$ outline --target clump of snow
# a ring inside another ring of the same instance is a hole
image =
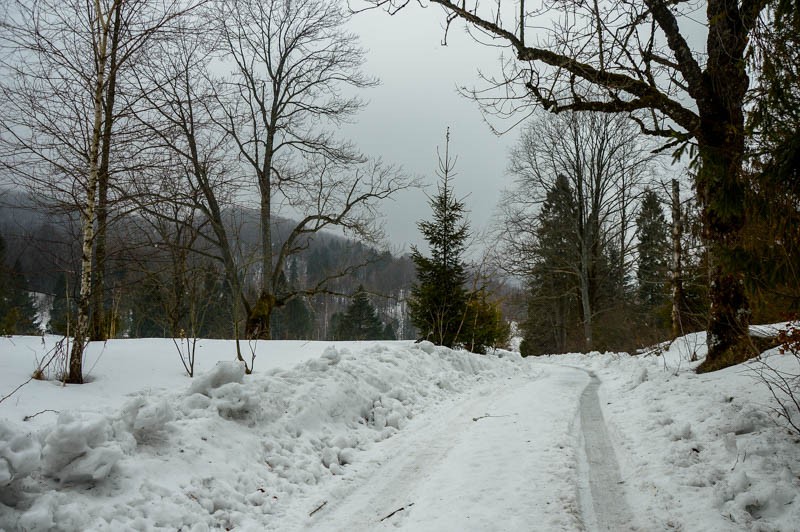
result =
[[[38,441],[32,434],[21,430],[7,421],[0,420],[0,487],[5,486],[29,474],[39,467],[41,448]]]
[[[151,402],[145,395],[140,395],[124,404],[118,416],[125,430],[131,433],[138,443],[145,442],[165,430],[166,424],[174,419],[174,410],[168,401],[164,397]]]
[[[219,361],[212,370],[195,377],[187,391],[189,395],[197,393],[211,397],[213,390],[230,383],[242,383],[245,373],[245,365],[239,361]]]
[[[670,437],[673,441],[682,440],[687,440],[691,438],[692,434],[691,427],[690,423],[686,422],[677,426],[673,425],[669,432]]]
[[[41,454],[34,442],[24,467],[17,466],[7,477],[28,473],[28,483],[13,501],[1,499],[0,529],[218,529],[298,529],[291,519],[307,517],[308,510],[296,509],[310,489],[353,474],[366,450],[403,430],[411,419],[431,406],[449,401],[485,382],[505,379],[523,370],[519,358],[503,358],[459,352],[425,343],[394,342],[319,346],[316,356],[293,366],[276,367],[246,376],[241,363],[222,360],[175,390],[147,390],[147,382],[113,412],[61,412],[53,425],[40,424]],[[56,401],[58,392],[109,392],[102,377],[86,387],[54,387],[46,389]],[[67,485],[90,482],[92,490],[67,492]],[[160,367],[158,374],[170,371]],[[54,485],[47,478],[61,481]]]
[[[106,478],[115,464],[122,458],[122,452],[118,444],[113,439],[113,429],[107,418],[97,417],[90,419],[83,419],[66,411],[59,416],[55,427],[47,434],[42,451],[41,469],[43,474],[54,478],[64,483],[95,481]]]

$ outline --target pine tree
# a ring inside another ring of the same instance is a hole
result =
[[[448,129],[444,158],[439,157],[439,166],[437,174],[440,178],[437,194],[430,199],[429,203],[433,211],[433,220],[419,222],[418,226],[430,248],[430,257],[424,256],[416,247],[412,245],[412,259],[417,269],[417,281],[413,286],[408,304],[411,321],[423,337],[437,344],[452,347],[464,341],[460,335],[466,315],[468,295],[464,285],[467,279],[466,267],[463,258],[469,233],[468,225],[465,219],[465,204],[455,198],[451,183],[454,161],[449,158],[449,133]]]
[[[5,249],[4,243],[0,258],[0,268],[6,271],[2,275],[5,288],[0,296],[3,300],[0,310],[0,334],[6,335],[19,334],[35,334],[39,333],[36,307],[28,289],[27,279],[22,270],[20,261],[16,260],[12,268],[8,271],[4,264]]]
[[[530,292],[528,303],[528,318],[522,325],[524,340],[521,350],[524,356],[564,352],[572,347],[580,347],[571,340],[580,324],[579,284],[576,272],[580,261],[578,235],[576,229],[577,205],[568,178],[559,174],[548,192],[537,219],[536,240],[534,247],[535,262],[528,280]]]
[[[669,280],[670,246],[668,231],[668,227],[658,195],[654,191],[647,189],[643,196],[639,213],[636,219],[638,241],[638,268],[637,272],[639,301],[645,314],[645,323],[651,325],[658,322],[666,328],[664,321],[665,315],[657,320],[652,314],[660,308],[664,311],[669,299]]]
[[[363,286],[360,285],[345,313],[337,320],[337,328],[335,335],[337,340],[353,340],[357,341],[382,339],[384,331],[384,325],[378,317],[375,308],[370,302],[364,290]]]

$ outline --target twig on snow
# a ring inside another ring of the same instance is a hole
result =
[[[46,412],[52,412],[59,415],[59,411],[54,410],[50,409],[46,409],[31,415],[27,415],[23,417],[23,421],[28,421],[32,419],[37,416]]]
[[[487,413],[482,416],[478,416],[471,419],[475,422],[481,419],[488,418],[494,418],[511,417],[517,414],[499,415],[491,415]]]
[[[309,517],[313,516],[316,513],[320,510],[326,505],[328,501],[324,501],[312,511],[309,513]]]
[[[390,513],[381,519],[380,518],[380,522],[382,522],[390,518],[396,514],[414,505],[413,501],[406,506],[404,506],[399,508]]]

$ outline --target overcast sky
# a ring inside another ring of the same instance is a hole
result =
[[[409,172],[423,178],[429,194],[435,191],[438,146],[444,149],[446,127],[451,129],[450,154],[457,156],[455,187],[456,194],[465,199],[473,232],[478,233],[485,229],[496,206],[500,191],[510,183],[505,174],[507,155],[518,134],[516,130],[500,137],[494,135],[483,120],[477,104],[457,93],[457,86],[475,86],[478,82],[478,71],[498,71],[500,50],[475,43],[461,28],[453,28],[446,47],[441,45],[443,35],[441,9],[435,6],[424,9],[413,3],[394,17],[377,10],[357,14],[350,27],[361,36],[361,45],[370,51],[364,71],[381,79],[381,86],[362,93],[370,103],[343,132],[366,153],[403,166]],[[394,201],[386,202],[386,229],[393,251],[408,251],[409,244],[424,244],[415,223],[430,216],[430,209],[423,191],[400,193]]]

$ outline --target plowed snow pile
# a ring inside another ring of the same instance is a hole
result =
[[[525,359],[505,351],[483,356],[411,342],[260,342],[254,375],[245,375],[230,341],[200,341],[196,377],[186,377],[170,340],[117,340],[91,346],[87,358],[88,384],[66,387],[55,381],[26,381],[56,338],[0,337],[0,415],[0,530],[336,530],[350,522],[365,529],[444,530],[458,521],[460,530],[531,530],[589,530],[609,517],[596,508],[594,520],[578,507],[597,457],[579,464],[586,430],[607,432],[618,466],[626,529],[645,531],[800,531],[800,438],[775,416],[773,398],[756,374],[766,366],[800,374],[797,358],[769,350],[757,361],[702,376],[693,371],[706,352],[703,333],[677,339],[659,355],[575,354]],[[582,427],[578,401],[591,379],[598,424],[594,429]]]

